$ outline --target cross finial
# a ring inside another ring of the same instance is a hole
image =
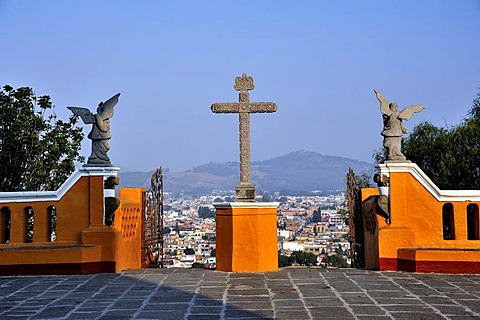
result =
[[[243,72],[242,77],[237,77],[235,78],[235,82],[234,89],[238,91],[240,91],[239,96],[239,102],[244,103],[248,103],[249,101],[249,95],[248,90],[253,90],[254,88],[253,78],[246,75],[248,74],[244,73]],[[249,106],[245,105],[244,107],[246,108]]]
[[[244,73],[243,72],[242,77],[237,77],[235,78],[235,82],[234,89],[237,91],[242,91],[253,90],[254,88],[253,78],[249,76],[248,77],[246,73]]]

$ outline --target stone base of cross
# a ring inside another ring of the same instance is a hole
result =
[[[236,197],[237,201],[242,202],[255,202],[256,195],[255,188],[255,184],[251,183],[240,183],[235,186],[236,188]]]

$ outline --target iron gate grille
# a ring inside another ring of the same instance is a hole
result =
[[[163,178],[162,167],[158,167],[152,175],[151,180],[151,189],[145,192],[144,199],[145,213],[143,219],[143,229],[142,250],[143,254],[142,267],[153,268],[163,267],[163,202]]]
[[[363,224],[361,204],[361,191],[357,184],[354,173],[352,168],[350,166],[347,176],[347,195],[349,215],[349,226],[350,254],[352,261],[352,266],[356,268],[363,268],[364,266],[363,228]]]

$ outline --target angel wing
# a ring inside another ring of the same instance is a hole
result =
[[[120,96],[120,92],[103,103],[101,103],[100,109],[97,113],[101,118],[106,119],[113,117],[114,113],[114,107],[118,102],[118,97]]]
[[[378,91],[374,89],[376,96],[380,103],[380,111],[384,114],[388,116],[389,116],[393,113],[390,109],[388,100]]]
[[[405,107],[399,115],[398,117],[401,119],[408,120],[410,120],[414,113],[417,113],[425,109],[425,106],[419,105],[411,105],[413,106],[409,106]]]
[[[381,112],[386,115],[389,116],[393,113],[391,109],[390,111],[390,106],[389,106],[387,98],[386,98],[377,90],[373,89],[374,92],[377,97],[378,101],[380,101],[380,112]]]
[[[80,116],[84,123],[87,124],[93,123],[95,122],[95,118],[93,114],[91,113],[89,109],[80,107],[67,107],[67,109],[71,110],[74,115]]]

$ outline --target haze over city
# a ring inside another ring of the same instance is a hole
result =
[[[111,122],[110,159],[124,170],[150,170],[160,165],[176,171],[209,162],[238,161],[238,115],[214,114],[209,109],[213,102],[238,102],[238,92],[233,89],[234,79],[244,72],[253,77],[256,88],[250,92],[251,101],[272,101],[278,105],[277,113],[251,115],[251,135],[252,161],[264,160],[300,149],[372,162],[372,153],[382,145],[382,119],[373,89],[379,89],[391,102],[398,101],[400,108],[415,103],[428,107],[405,124],[410,131],[421,121],[430,121],[438,126],[458,124],[466,115],[479,89],[480,59],[480,2],[475,0],[449,1],[252,1],[138,1],[19,1],[1,0],[0,8],[0,85],[33,87],[37,95],[50,95],[58,115],[65,120],[70,114],[66,106],[82,106],[95,110],[97,104],[120,92],[120,99]],[[82,154],[88,156],[91,144],[87,140],[82,146]],[[86,136],[90,127],[82,124]]]

